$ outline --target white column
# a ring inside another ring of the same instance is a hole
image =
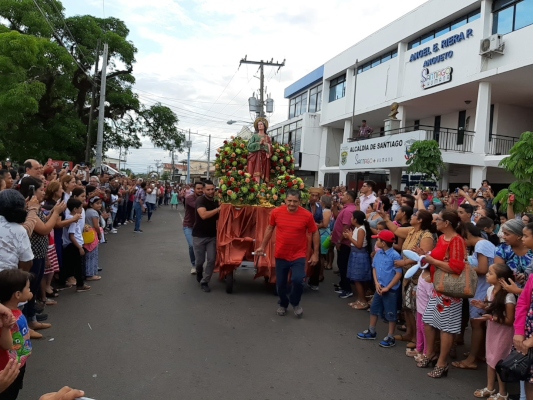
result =
[[[347,170],[339,170],[339,185],[344,186],[347,184],[347,175],[349,171]]]
[[[448,166],[448,165],[445,166],[446,170],[443,173],[440,180],[439,181],[439,189],[443,190],[447,190],[449,185]]]
[[[398,108],[398,112],[397,119],[401,120],[400,121],[400,128],[405,128],[407,123],[407,111],[406,106],[402,105],[401,104]]]
[[[389,182],[393,189],[395,189],[400,190],[401,184],[402,172],[402,168],[390,168],[389,173],[390,177],[389,178]]]
[[[475,124],[475,132],[472,151],[478,154],[486,154],[486,147],[488,143],[488,139],[490,127],[491,90],[491,82],[479,82],[478,93]]]
[[[471,166],[470,177],[470,187],[472,187],[477,188],[481,186],[481,182],[486,179],[487,169],[487,167],[473,166]]]
[[[345,120],[344,127],[343,139],[343,143],[347,142],[350,137],[350,140],[353,136],[353,129],[352,125],[351,120]]]
[[[324,174],[325,174],[323,169],[328,165],[326,165],[327,155],[327,148],[328,144],[331,145],[335,145],[333,140],[328,141],[328,127],[321,127],[321,140],[319,154],[319,162],[318,179],[318,183],[324,185]]]

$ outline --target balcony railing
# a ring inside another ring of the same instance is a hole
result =
[[[374,131],[369,138],[375,138],[387,135],[394,135],[408,132],[419,131],[426,131],[426,140],[436,140],[439,144],[440,150],[471,153],[473,148],[473,143],[475,132],[460,129],[446,128],[441,128],[436,131],[434,126],[420,125],[415,126],[405,127],[385,132],[381,131]],[[491,135],[487,147],[487,154],[494,155],[509,155],[511,148],[518,142],[519,137],[508,136],[504,135]],[[347,140],[351,142],[362,140],[367,140],[364,138],[354,137]]]
[[[518,137],[514,137],[502,135],[491,135],[490,140],[489,138],[487,153],[493,155],[506,155],[510,154],[510,150],[519,139]]]
[[[472,152],[474,136],[475,132],[461,129],[443,128],[436,130],[434,126],[420,125],[405,127],[392,130],[385,132],[374,132],[369,138],[374,138],[387,135],[393,135],[421,130],[426,132],[426,140],[436,140],[439,144],[440,148],[445,151]],[[366,139],[356,137],[347,140],[351,142]]]

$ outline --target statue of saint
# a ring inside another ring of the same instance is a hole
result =
[[[255,132],[248,142],[248,151],[249,151],[247,167],[248,171],[259,184],[262,181],[269,182],[270,178],[271,161],[270,159],[272,152],[272,143],[270,138],[266,132],[268,128],[268,121],[262,117],[258,117],[254,123]]]

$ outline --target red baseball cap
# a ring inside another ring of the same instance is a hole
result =
[[[383,230],[379,232],[378,235],[374,235],[371,237],[375,239],[378,238],[387,242],[394,242],[395,240],[395,236],[393,232],[389,230]]]

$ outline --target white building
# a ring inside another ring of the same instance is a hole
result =
[[[506,186],[514,177],[498,167],[499,160],[505,157],[522,132],[533,129],[533,54],[527,50],[533,39],[533,0],[431,0],[346,50],[288,88],[285,93],[291,104],[288,120],[269,129],[272,136],[288,133],[299,156],[299,168],[315,178],[314,182],[329,186],[344,183],[354,189],[365,179],[371,178],[384,186],[388,176],[393,187],[399,189],[409,144],[416,140],[436,139],[439,143],[448,169],[440,186],[453,188],[464,183],[479,187],[483,179],[488,179],[493,187]],[[368,140],[358,140],[359,126],[363,119],[375,130]],[[393,102],[399,103],[397,121],[385,123]],[[321,88],[322,100],[311,104],[312,88]]]

